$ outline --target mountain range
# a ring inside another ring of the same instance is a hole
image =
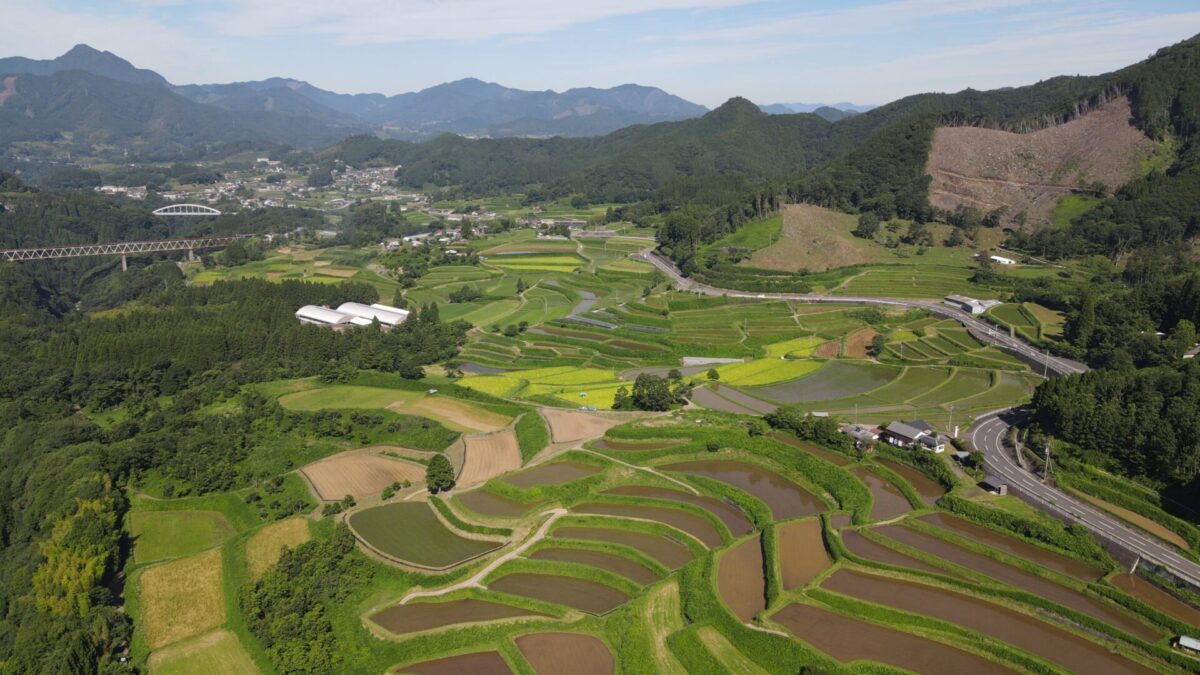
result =
[[[521,90],[470,78],[398,95],[333,93],[299,80],[280,78],[223,84],[173,85],[155,71],[138,68],[116,55],[80,44],[55,59],[42,60],[14,57],[0,59],[0,122],[8,141],[55,141],[67,134],[81,143],[119,145],[150,155],[176,154],[197,145],[249,139],[289,143],[305,147],[320,147],[351,133],[370,132],[417,141],[448,132],[477,137],[510,136],[588,136],[604,134],[627,126],[690,118],[704,114],[708,109],[653,87],[628,84],[606,89],[578,88],[562,92]]]

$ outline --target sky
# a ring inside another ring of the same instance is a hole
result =
[[[178,84],[242,81],[275,76],[297,78],[336,92],[396,94],[470,76],[533,91],[631,83],[655,86],[711,108],[740,95],[761,104],[781,102],[881,104],[914,93],[1018,86],[1061,74],[1101,74],[1141,60],[1160,48],[1200,33],[1200,3],[1195,0],[827,0],[758,1],[740,0],[206,0],[0,0],[5,29],[0,54],[52,59],[80,42],[115,53]]]

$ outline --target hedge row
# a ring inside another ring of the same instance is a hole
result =
[[[1014,534],[1033,543],[1049,547],[1089,562],[1097,562],[1110,569],[1116,564],[1084,527],[1079,525],[1063,526],[1056,521],[1050,522],[1028,518],[1002,510],[990,508],[954,495],[947,495],[939,501],[939,505],[950,512],[982,525]]]

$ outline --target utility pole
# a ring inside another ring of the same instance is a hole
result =
[[[948,426],[953,438],[954,437],[957,437],[957,431],[953,424],[953,413],[955,409],[955,404],[949,404],[948,408],[949,412],[949,422]]]
[[[1048,441],[1045,446],[1045,462],[1043,480],[1044,484],[1050,484],[1051,463],[1050,445]]]
[[[1043,352],[1043,378],[1048,378],[1048,353]]]

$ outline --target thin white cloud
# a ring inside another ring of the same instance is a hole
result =
[[[214,29],[231,36],[256,37],[289,34],[327,35],[346,45],[386,44],[431,40],[468,42],[492,38],[542,34],[608,18],[665,10],[704,10],[746,4],[754,0],[588,0],[575,2],[568,0],[513,0],[506,2],[491,0],[459,0],[444,2],[433,0],[293,0],[286,1],[230,0],[225,8],[210,13],[206,19]]]

